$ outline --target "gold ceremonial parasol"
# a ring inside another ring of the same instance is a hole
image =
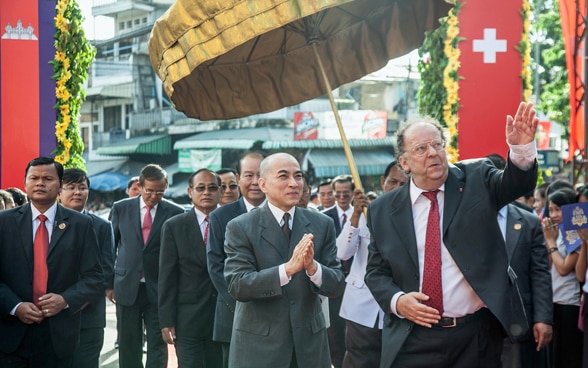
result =
[[[445,16],[452,5],[442,0],[177,0],[155,24],[149,43],[151,62],[174,106],[188,116],[203,120],[235,118],[272,111],[328,94],[333,108],[352,175],[357,187],[362,187],[331,92],[332,88],[352,81],[381,68],[392,58],[403,55],[421,45],[425,31],[438,27],[438,18]]]

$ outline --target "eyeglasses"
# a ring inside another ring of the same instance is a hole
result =
[[[443,151],[445,148],[445,142],[440,140],[434,139],[436,140],[431,140],[430,142],[426,142],[415,145],[411,150],[412,153],[419,157],[425,156],[429,150],[429,147],[431,147],[436,151]]]
[[[74,191],[83,192],[81,193],[89,191],[89,188],[87,187],[77,187],[69,186],[66,186],[62,187],[62,190],[69,192],[76,192]]]
[[[340,193],[336,193],[333,195],[337,198],[346,198],[351,196],[351,193],[349,192],[344,192]]]
[[[165,192],[163,191],[156,191],[145,189],[142,192],[146,195],[150,196],[153,195],[159,196],[163,196]]]
[[[222,184],[221,187],[222,191],[228,190],[227,189],[227,188],[232,191],[234,191],[238,189],[238,185],[236,184],[232,184],[228,186],[224,184]]]
[[[207,186],[201,185],[194,187],[191,186],[189,187],[199,193],[202,193],[206,191],[207,188],[209,192],[214,192],[219,190],[219,186],[214,184],[212,184]]]

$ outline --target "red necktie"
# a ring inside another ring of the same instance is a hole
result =
[[[40,224],[37,229],[34,240],[34,263],[33,286],[33,303],[37,304],[40,297],[46,294],[47,288],[48,273],[47,262],[46,263],[49,244],[49,235],[45,223],[47,217],[41,214],[36,217],[40,220]]]
[[[207,245],[207,243],[209,231],[209,218],[207,215],[205,218],[206,225],[205,228],[204,237],[203,237],[205,248]]]
[[[347,216],[346,213],[343,213],[342,218],[341,225],[341,229],[344,226],[347,220]]]
[[[144,216],[142,227],[142,232],[144,243],[144,245],[146,245],[148,238],[150,232],[152,227],[152,223],[151,208],[148,206],[146,206],[146,212]]]
[[[438,310],[441,316],[444,312],[443,301],[442,279],[441,264],[441,242],[439,209],[437,199],[438,190],[434,191],[421,193],[431,201],[427,224],[424,263],[422,292],[430,297],[426,304]]]

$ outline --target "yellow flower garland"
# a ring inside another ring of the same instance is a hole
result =
[[[528,102],[532,92],[532,80],[530,66],[531,62],[529,33],[530,27],[530,22],[531,8],[528,0],[522,0],[522,6],[521,15],[523,22],[523,27],[521,39],[517,48],[521,55],[522,64],[522,68],[520,76],[522,80],[523,92],[523,101]]]
[[[449,138],[449,145],[447,146],[448,160],[453,163],[458,161],[459,157],[459,151],[457,145],[458,132],[457,125],[459,119],[457,113],[459,106],[459,80],[458,71],[461,65],[459,59],[461,52],[457,46],[459,40],[459,21],[457,15],[460,8],[456,6],[449,13],[448,17],[444,21],[447,27],[446,36],[444,43],[444,53],[447,60],[447,64],[443,72],[443,85],[446,91],[446,100],[443,106],[443,119],[446,125]]]
[[[90,45],[85,37],[82,25],[83,17],[76,0],[58,0],[55,8],[56,14],[54,18],[55,31],[55,56],[52,62],[54,73],[53,77],[56,81],[55,94],[57,101],[54,107],[57,113],[55,128],[55,133],[57,140],[57,146],[54,152],[56,161],[60,162],[67,168],[73,167],[84,168],[85,164],[82,155],[84,147],[80,134],[78,122],[78,116],[81,105],[85,97],[85,92],[82,87],[87,77],[87,71],[95,54],[94,48]]]

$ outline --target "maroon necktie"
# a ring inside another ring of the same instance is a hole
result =
[[[343,212],[341,224],[341,227],[342,229],[345,224],[347,220],[347,216],[345,212],[344,214]]]
[[[438,190],[434,191],[421,193],[431,201],[427,224],[425,248],[423,277],[422,292],[430,297],[426,304],[438,310],[441,316],[444,312],[443,299],[441,261],[441,242],[439,209],[437,199]]]
[[[205,220],[206,224],[205,229],[203,240],[204,240],[204,244],[205,248],[207,246],[207,242],[209,233],[209,217],[207,216],[206,215]]]
[[[46,263],[49,244],[49,235],[45,223],[47,217],[41,214],[36,217],[40,220],[40,224],[37,229],[34,240],[34,264],[33,287],[33,303],[37,304],[40,297],[46,294],[47,288],[48,273],[47,262]]]
[[[146,212],[144,216],[142,227],[142,232],[144,243],[145,246],[147,243],[148,237],[152,227],[152,223],[151,208],[148,206],[146,206]]]

